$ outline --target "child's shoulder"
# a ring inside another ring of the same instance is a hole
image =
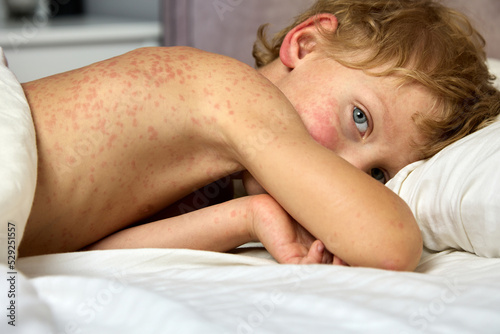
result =
[[[250,118],[257,123],[281,115],[295,112],[289,101],[276,86],[257,70],[246,64],[233,58],[226,56],[188,47],[157,47],[140,49],[134,51],[137,57],[146,60],[147,64],[144,68],[163,68],[162,72],[155,75],[167,76],[166,81],[173,83],[169,87],[169,95],[174,96],[181,95],[182,104],[192,112],[200,113],[209,119],[217,118],[223,124],[241,124]]]
[[[190,47],[182,46],[175,46],[173,47],[150,47],[142,48],[132,51],[129,56],[136,60],[138,59],[149,64],[155,63],[161,66],[174,68],[174,75],[184,76],[204,84],[208,81],[212,86],[218,83],[225,82],[227,86],[236,89],[240,86],[248,88],[254,85],[276,89],[271,83],[254,68],[236,59],[224,55],[213,53]]]
[[[234,69],[238,69],[242,71],[253,72],[257,73],[257,71],[248,65],[233,58],[223,55],[185,46],[173,46],[171,47],[145,47],[136,49],[126,54],[129,57],[135,60],[147,62],[160,62],[164,64],[178,64],[182,65],[188,69],[201,67],[207,71],[219,68]]]

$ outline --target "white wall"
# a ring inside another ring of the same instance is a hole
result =
[[[116,16],[153,20],[160,20],[160,0],[86,0],[85,7],[88,13],[93,14],[102,14]]]
[[[161,0],[84,0],[87,12],[91,14],[98,14],[125,17],[159,21],[160,17]],[[7,13],[3,0],[0,0],[0,20],[6,19]]]
[[[0,1],[0,20],[4,20],[6,18],[7,14],[4,5],[5,7],[4,1]]]

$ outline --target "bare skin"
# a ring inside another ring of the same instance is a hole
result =
[[[83,247],[156,212],[207,183],[243,169],[241,165],[223,154],[221,147],[224,139],[221,134],[207,130],[215,125],[214,119],[228,112],[228,102],[217,97],[200,111],[199,98],[210,98],[210,72],[203,70],[204,63],[211,62],[213,56],[192,50],[191,60],[186,58],[185,51],[161,49],[154,53],[147,50],[139,50],[120,57],[65,74],[25,84],[24,88],[32,110],[38,138],[39,168],[37,189],[29,223],[34,229],[28,229],[24,241],[35,253],[68,251]],[[241,80],[243,76],[239,73],[232,80]],[[101,222],[106,216],[106,224]]]
[[[240,102],[215,96],[205,87],[210,87],[209,78],[215,76],[203,70],[203,63],[221,61],[221,67],[235,65],[245,75],[254,71],[234,61],[194,50],[139,50],[116,59],[71,72],[24,85],[32,110],[37,131],[39,160],[39,173],[35,200],[23,241],[22,256],[79,250],[154,213],[209,182],[243,169],[242,165],[238,163],[223,150],[225,139],[219,135],[222,131],[206,131],[223,120],[231,119],[234,112],[231,106]],[[139,64],[153,66],[160,53],[163,60],[168,59],[166,66],[186,68],[185,76],[176,70],[171,80],[160,82],[162,78],[150,78],[142,85],[132,84],[122,77],[141,75],[136,72]],[[223,243],[210,239],[209,245],[218,244],[217,250],[228,250],[256,238],[247,232],[240,238],[222,238]],[[185,101],[196,100],[191,95],[199,95],[213,100],[212,107],[202,109]],[[191,82],[192,91],[184,95],[175,88],[187,80]],[[206,249],[211,247],[198,242],[194,246],[182,242],[183,247]],[[240,76],[232,78],[227,84],[255,79]],[[174,247],[179,246],[162,237],[161,247]],[[148,242],[142,244],[154,246],[149,229],[155,226],[148,224]],[[269,83],[253,73],[265,91]],[[239,204],[237,200],[230,205],[232,217]],[[184,105],[183,109],[190,108],[189,112],[180,115],[178,105]],[[185,53],[190,55],[194,70],[185,60]],[[169,92],[156,95],[147,92],[152,91],[151,87],[158,88],[157,92]],[[184,240],[180,234],[174,234],[172,240]],[[147,117],[136,116],[147,109]],[[175,221],[171,219],[169,228],[175,227]],[[307,233],[308,245],[314,241]],[[246,224],[240,224],[240,229],[246,228]],[[226,85],[230,91],[235,86]],[[124,68],[133,69],[129,73]]]
[[[289,55],[260,73],[232,59],[188,48],[156,48],[139,50],[77,70],[32,82],[23,85],[32,111],[37,133],[39,171],[34,203],[20,250],[22,256],[73,251],[88,247],[96,249],[132,247],[180,247],[224,251],[248,241],[260,240],[281,263],[317,263],[325,261],[324,248],[351,265],[412,271],[419,259],[422,243],[419,231],[412,214],[404,202],[368,174],[378,161],[361,166],[359,159],[351,164],[326,143],[306,120],[304,109],[290,96],[283,95],[292,85],[285,80],[292,67],[300,79],[299,62],[304,62],[303,50],[293,59]],[[269,194],[241,199],[169,219],[124,230],[210,182],[246,169]],[[301,43],[299,36],[313,36],[311,27],[306,26],[292,34],[289,50]],[[392,176],[399,168],[417,158],[404,153],[405,158],[383,170]],[[413,97],[415,106],[424,97]]]

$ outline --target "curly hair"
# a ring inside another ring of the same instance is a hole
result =
[[[266,38],[266,25],[261,26],[258,31],[258,38],[253,51],[257,67],[262,67],[278,58],[281,46],[285,37],[290,30],[304,21],[321,13],[329,13],[335,15],[339,23],[338,27],[334,32],[323,29],[317,24],[322,36],[321,47],[327,56],[350,68],[359,69],[376,76],[400,76],[405,82],[416,82],[426,87],[437,99],[441,115],[425,116],[415,115],[414,120],[424,136],[428,139],[424,147],[418,147],[422,158],[428,158],[448,145],[493,122],[500,112],[500,93],[493,85],[495,77],[490,74],[486,63],[485,40],[473,27],[466,16],[433,0],[318,0],[313,6],[296,18],[293,24],[279,32],[269,42]],[[372,71],[381,66],[387,69],[380,72]],[[360,59],[360,51],[368,55]]]

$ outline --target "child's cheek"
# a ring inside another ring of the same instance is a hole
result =
[[[320,120],[319,119],[310,127],[309,131],[314,139],[319,143],[329,149],[334,150],[336,149],[338,142],[338,134],[336,128],[331,120],[324,119]]]
[[[311,108],[302,115],[306,127],[313,138],[322,145],[332,150],[335,150],[339,142],[339,118],[336,112],[336,104],[322,105],[324,106],[317,105],[316,108]]]

